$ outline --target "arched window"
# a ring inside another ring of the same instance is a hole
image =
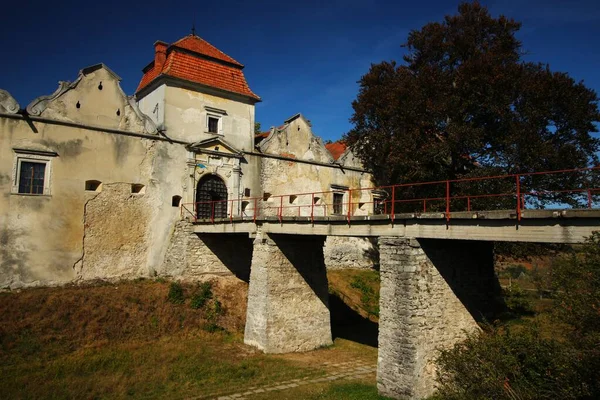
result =
[[[196,206],[197,218],[202,219],[214,217],[215,218],[227,218],[227,200],[228,194],[226,185],[222,179],[215,175],[207,175],[200,179],[197,185],[196,196]]]

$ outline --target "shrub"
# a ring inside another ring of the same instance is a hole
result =
[[[439,389],[435,398],[452,399],[505,399],[509,400],[550,399],[589,399],[600,398],[600,380],[597,375],[600,370],[600,289],[600,233],[596,232],[588,240],[579,253],[560,258],[552,265],[551,278],[555,297],[553,313],[557,320],[569,327],[569,334],[560,341],[544,338],[533,326],[527,326],[514,335],[508,328],[489,330],[478,335],[471,335],[465,342],[458,344],[453,348],[442,352],[438,359],[439,373],[437,377]],[[505,300],[509,308],[515,311],[523,311],[531,308],[525,294],[517,285],[507,290]]]
[[[191,300],[190,305],[193,309],[199,309],[203,307],[208,300],[212,299],[213,295],[212,290],[212,286],[210,282],[204,282],[199,285],[197,292],[193,295]]]
[[[520,278],[522,274],[527,275],[528,271],[527,270],[523,265],[518,264],[514,264],[507,267],[502,271],[501,275],[515,279],[516,279]]]
[[[574,366],[576,362],[575,352],[569,347],[552,340],[541,339],[536,330],[530,329],[513,335],[509,330],[502,332],[494,330],[471,336],[464,342],[447,351],[442,351],[438,361],[440,369],[437,379],[439,383],[438,398],[457,400],[484,399],[512,400],[547,399],[577,399],[585,395],[586,391]]]
[[[510,312],[517,314],[530,314],[533,310],[533,306],[531,301],[528,297],[526,292],[517,284],[513,284],[512,286],[507,288],[503,290],[503,295],[506,306]]]
[[[177,282],[172,282],[170,286],[169,292],[167,297],[168,301],[174,304],[183,304],[185,300],[183,289],[181,285]]]

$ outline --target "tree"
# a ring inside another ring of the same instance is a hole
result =
[[[522,46],[515,36],[521,24],[503,16],[494,19],[485,7],[474,2],[460,4],[457,15],[445,17],[444,22],[433,22],[411,32],[405,45],[408,51],[401,66],[394,61],[375,63],[361,79],[358,97],[353,103],[352,129],[344,138],[373,174],[378,185],[453,179],[470,176],[521,173],[586,167],[598,161],[599,140],[590,136],[600,118],[597,94],[580,82],[576,82],[565,73],[551,71],[548,65],[522,61]],[[538,178],[527,181],[528,189],[557,187],[566,183],[556,178]],[[573,181],[567,183],[584,186],[584,182],[568,177]],[[429,188],[423,187],[416,191],[426,194]]]
[[[254,127],[254,132],[255,136],[257,134],[263,133],[261,131],[261,123],[259,122],[255,122]]]

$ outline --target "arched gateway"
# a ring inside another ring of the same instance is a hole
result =
[[[196,208],[197,218],[201,219],[214,217],[215,218],[227,218],[227,203],[228,193],[227,188],[223,180],[219,177],[215,175],[207,175],[200,179],[197,185],[196,196]]]

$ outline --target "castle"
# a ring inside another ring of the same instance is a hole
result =
[[[53,285],[98,279],[125,279],[146,276],[167,276],[184,279],[207,274],[232,274],[188,226],[195,218],[250,217],[258,211],[305,216],[309,211],[320,215],[345,214],[350,206],[354,215],[371,214],[376,193],[366,189],[372,187],[371,176],[343,143],[324,144],[312,131],[310,122],[299,113],[266,132],[255,134],[255,104],[262,100],[248,86],[243,71],[243,65],[193,33],[171,44],[159,41],[154,44],[154,59],[143,70],[143,75],[134,96],[127,96],[120,87],[120,77],[102,63],[82,69],[74,82],[61,82],[53,94],[36,98],[23,109],[8,92],[0,89],[0,215],[0,289]],[[328,238],[324,249],[328,267],[371,265],[366,254],[372,244],[361,238]],[[281,195],[321,191],[322,197],[311,198]],[[363,188],[350,200],[348,188]]]

